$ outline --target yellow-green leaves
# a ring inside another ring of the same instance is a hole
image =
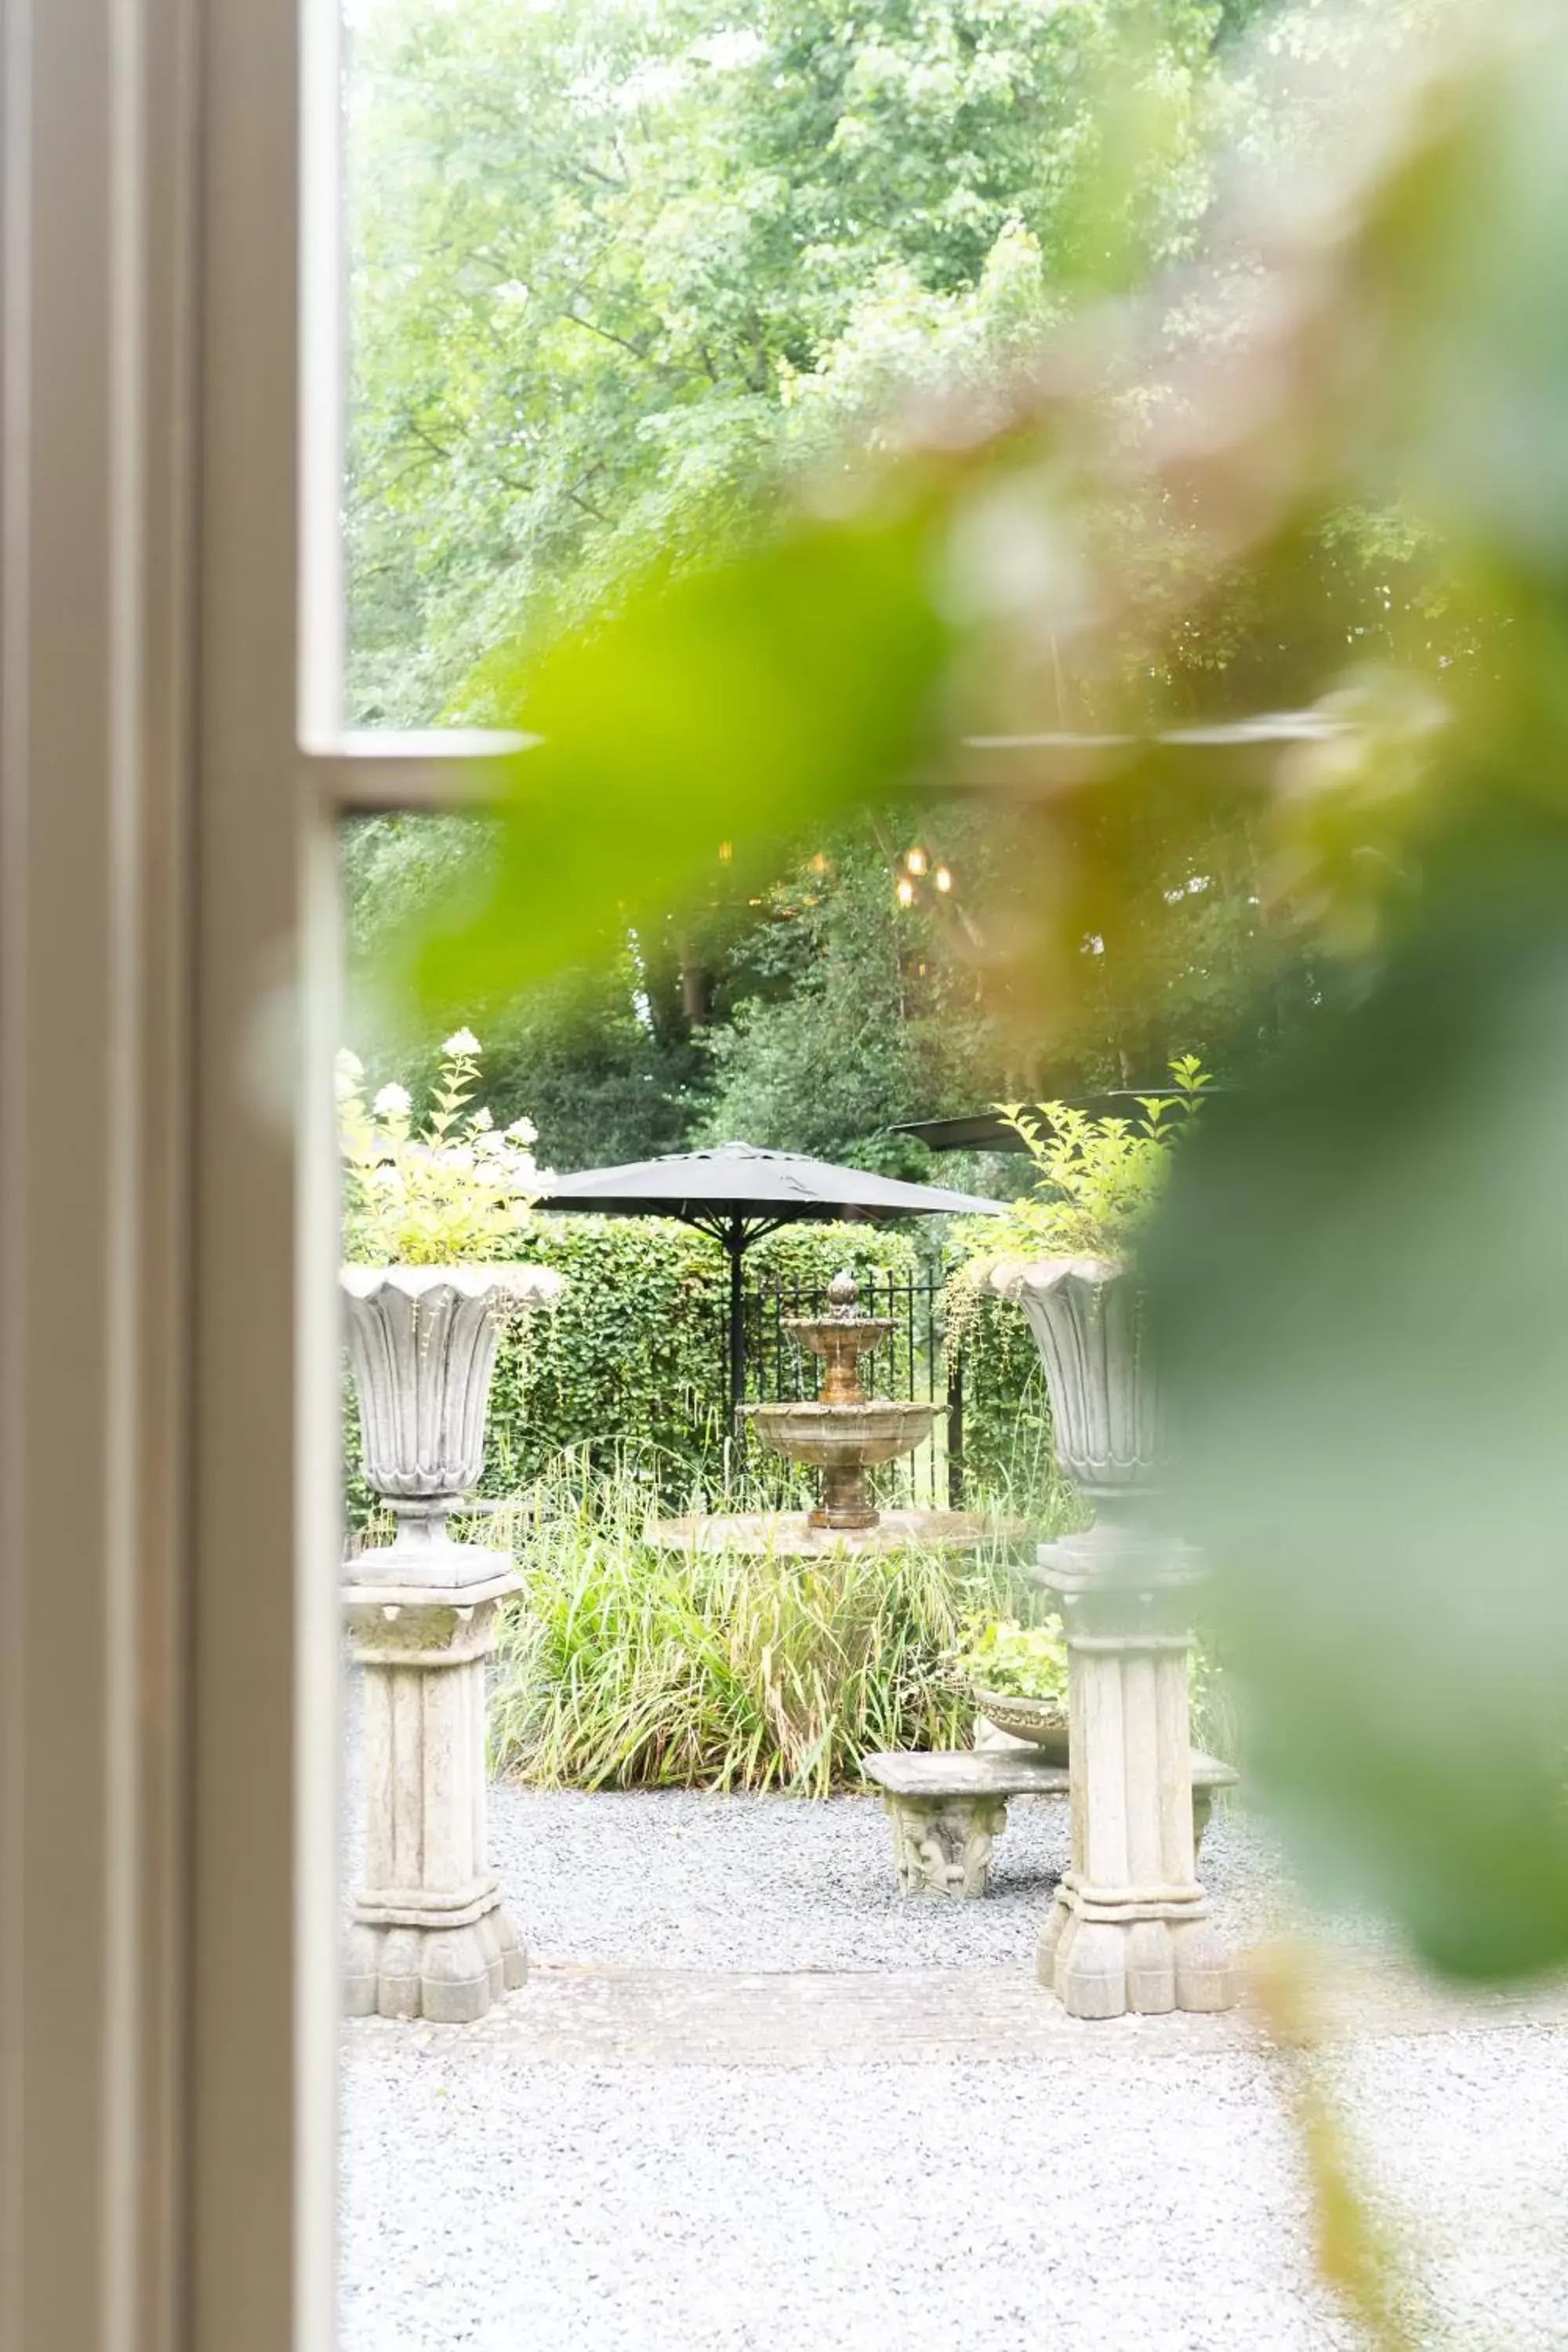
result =
[[[1026,1626],[1014,1618],[979,1619],[968,1627],[955,1660],[958,1670],[977,1686],[1016,1696],[1044,1700],[1065,1700],[1068,1688],[1068,1657],[1066,1641],[1059,1619],[1053,1617],[1039,1624]]]

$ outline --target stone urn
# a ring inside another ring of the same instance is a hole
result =
[[[1029,1266],[1002,1265],[993,1277],[994,1286],[1021,1307],[1042,1359],[1052,1412],[1057,1455],[1065,1472],[1088,1496],[1114,1505],[1157,1477],[1161,1436],[1157,1385],[1142,1325],[1142,1297],[1131,1274],[1119,1261],[1088,1257],[1044,1260]]]
[[[398,1522],[395,1542],[360,1554],[350,1580],[453,1585],[479,1580],[498,1555],[450,1541],[446,1522],[480,1481],[491,1380],[499,1336],[504,1321],[519,1313],[556,1304],[562,1278],[549,1269],[530,1265],[346,1266],[342,1270],[349,1352],[358,1399],[364,1475]]]
[[[1098,1508],[1092,1528],[1040,1547],[1035,1575],[1058,1601],[1068,1643],[1073,1855],[1040,1937],[1038,1974],[1073,2015],[1087,2018],[1229,2007],[1236,1998],[1235,1979],[1196,1878],[1188,1695],[1189,1594],[1201,1565],[1192,1549],[1160,1533],[1156,1523],[1163,1434],[1157,1377],[1135,1275],[1114,1258],[1075,1257],[998,1266],[992,1285],[1023,1309],[1041,1353],[1060,1465]]]
[[[446,1521],[479,1484],[497,1337],[509,1316],[556,1302],[561,1281],[543,1268],[507,1266],[345,1267],[342,1275],[350,1354],[358,1392],[365,1475],[398,1520],[395,1541],[364,1550],[349,1566],[342,1595],[351,1656],[362,1671],[362,1765],[365,1794],[365,1860],[348,1928],[344,1999],[349,2013],[468,2023],[526,1977],[526,1956],[488,1857],[485,1764],[486,1662],[494,1646],[498,1606],[521,1587],[509,1553],[451,1541]]]

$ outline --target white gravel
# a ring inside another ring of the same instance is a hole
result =
[[[1150,2063],[1129,2051],[1083,2063],[664,2072],[455,2063],[438,2053],[374,2049],[352,2063],[347,2084],[342,2352],[521,2352],[535,2347],[611,2352],[1051,2352],[1066,2342],[1107,2352],[1350,2352],[1353,2338],[1329,2309],[1307,2263],[1295,2156],[1263,2061],[1245,2051]],[[1422,2352],[1556,2352],[1568,2336],[1563,2250],[1568,2230],[1568,2049],[1563,2037],[1516,2030],[1369,2044],[1352,2069],[1377,2175],[1412,2217],[1434,2299],[1419,2327]]]
[[[1003,2060],[771,2065],[541,2063],[525,2042],[358,2028],[348,2034],[343,2079],[342,2352],[1353,2352],[1310,2274],[1295,2152],[1268,2062],[1247,2043],[1182,2042],[1181,2026],[1149,2039],[1114,2028],[1070,2029],[1059,2053]],[[536,1958],[544,1963],[622,1962],[675,1969],[990,1970],[1025,1963],[1066,1828],[1058,1807],[1021,1806],[1001,1846],[998,1894],[983,1905],[902,1905],[892,1893],[886,1827],[876,1803],[499,1791],[494,1848]],[[1373,2179],[1405,2220],[1428,2294],[1415,2337],[1423,2352],[1560,2352],[1568,2338],[1568,2032],[1499,2024],[1373,2039],[1342,2062]],[[1235,1930],[1268,1917],[1276,1899],[1268,1852],[1236,1819],[1215,1822],[1204,1872]]]
[[[521,1927],[531,1951],[545,1961],[594,1960],[693,1969],[887,1969],[1027,1964],[1048,1895],[1068,1855],[1066,1801],[1015,1801],[994,1851],[992,1893],[981,1903],[909,1903],[896,1890],[889,1828],[879,1799],[857,1794],[816,1802],[784,1797],[722,1797],[676,1791],[583,1793],[501,1785],[491,1789],[490,1846],[504,1885],[519,1891]],[[1242,1941],[1254,1940],[1272,1908],[1272,1849],[1242,1815],[1218,1811],[1203,1845],[1203,1875],[1227,1928]]]

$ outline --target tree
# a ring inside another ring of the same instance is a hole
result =
[[[1073,287],[1122,278],[1189,242],[1208,194],[1194,134],[1217,18],[1194,0],[1082,0],[1055,8],[1018,0],[758,0],[740,16],[715,0],[562,0],[545,8],[513,0],[385,0],[355,32],[352,140],[353,208],[350,703],[363,724],[487,715],[486,657],[520,636],[585,615],[650,556],[679,564],[756,508],[779,466],[830,457],[848,420],[865,434],[889,390],[957,371],[977,386],[1027,344]],[[1098,100],[1113,75],[1142,92],[1141,163],[1110,211],[1090,201],[1110,170]]]
[[[563,973],[542,989],[489,1001],[466,994],[459,1012],[485,1045],[486,1098],[500,1124],[525,1114],[540,1128],[542,1160],[564,1171],[679,1147],[702,1097],[708,1073],[703,1027],[727,1003],[721,989],[694,962],[699,931],[689,925],[645,944],[631,939],[608,966]],[[349,962],[346,1027],[374,1079],[410,1075],[410,1046],[426,1047],[428,1024],[411,1041],[378,985],[432,892],[455,886],[485,854],[486,829],[475,820],[401,814],[360,821],[347,830],[344,856]],[[721,954],[724,925],[717,910],[708,925],[706,952]]]
[[[732,1024],[711,1034],[714,1085],[701,1129],[712,1141],[735,1138],[897,1174],[923,1175],[928,1154],[911,1139],[890,1132],[899,1123],[971,1108],[994,1055],[971,970],[954,947],[951,908],[939,901],[904,908],[894,889],[893,844],[879,823],[850,828],[803,862],[770,894],[766,920],[742,945],[743,969],[731,977],[737,1001]]]

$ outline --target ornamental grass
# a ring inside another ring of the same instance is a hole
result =
[[[673,1786],[822,1794],[856,1780],[860,1757],[878,1750],[966,1745],[973,1707],[954,1655],[975,1617],[1018,1611],[1019,1582],[998,1551],[960,1561],[914,1548],[893,1555],[834,1553],[814,1562],[721,1552],[699,1558],[655,1549],[644,1538],[652,1478],[645,1465],[599,1472],[567,1455],[532,1491],[517,1537],[525,1592],[510,1610],[497,1655],[489,1714],[493,1769],[541,1784],[603,1788]]]

